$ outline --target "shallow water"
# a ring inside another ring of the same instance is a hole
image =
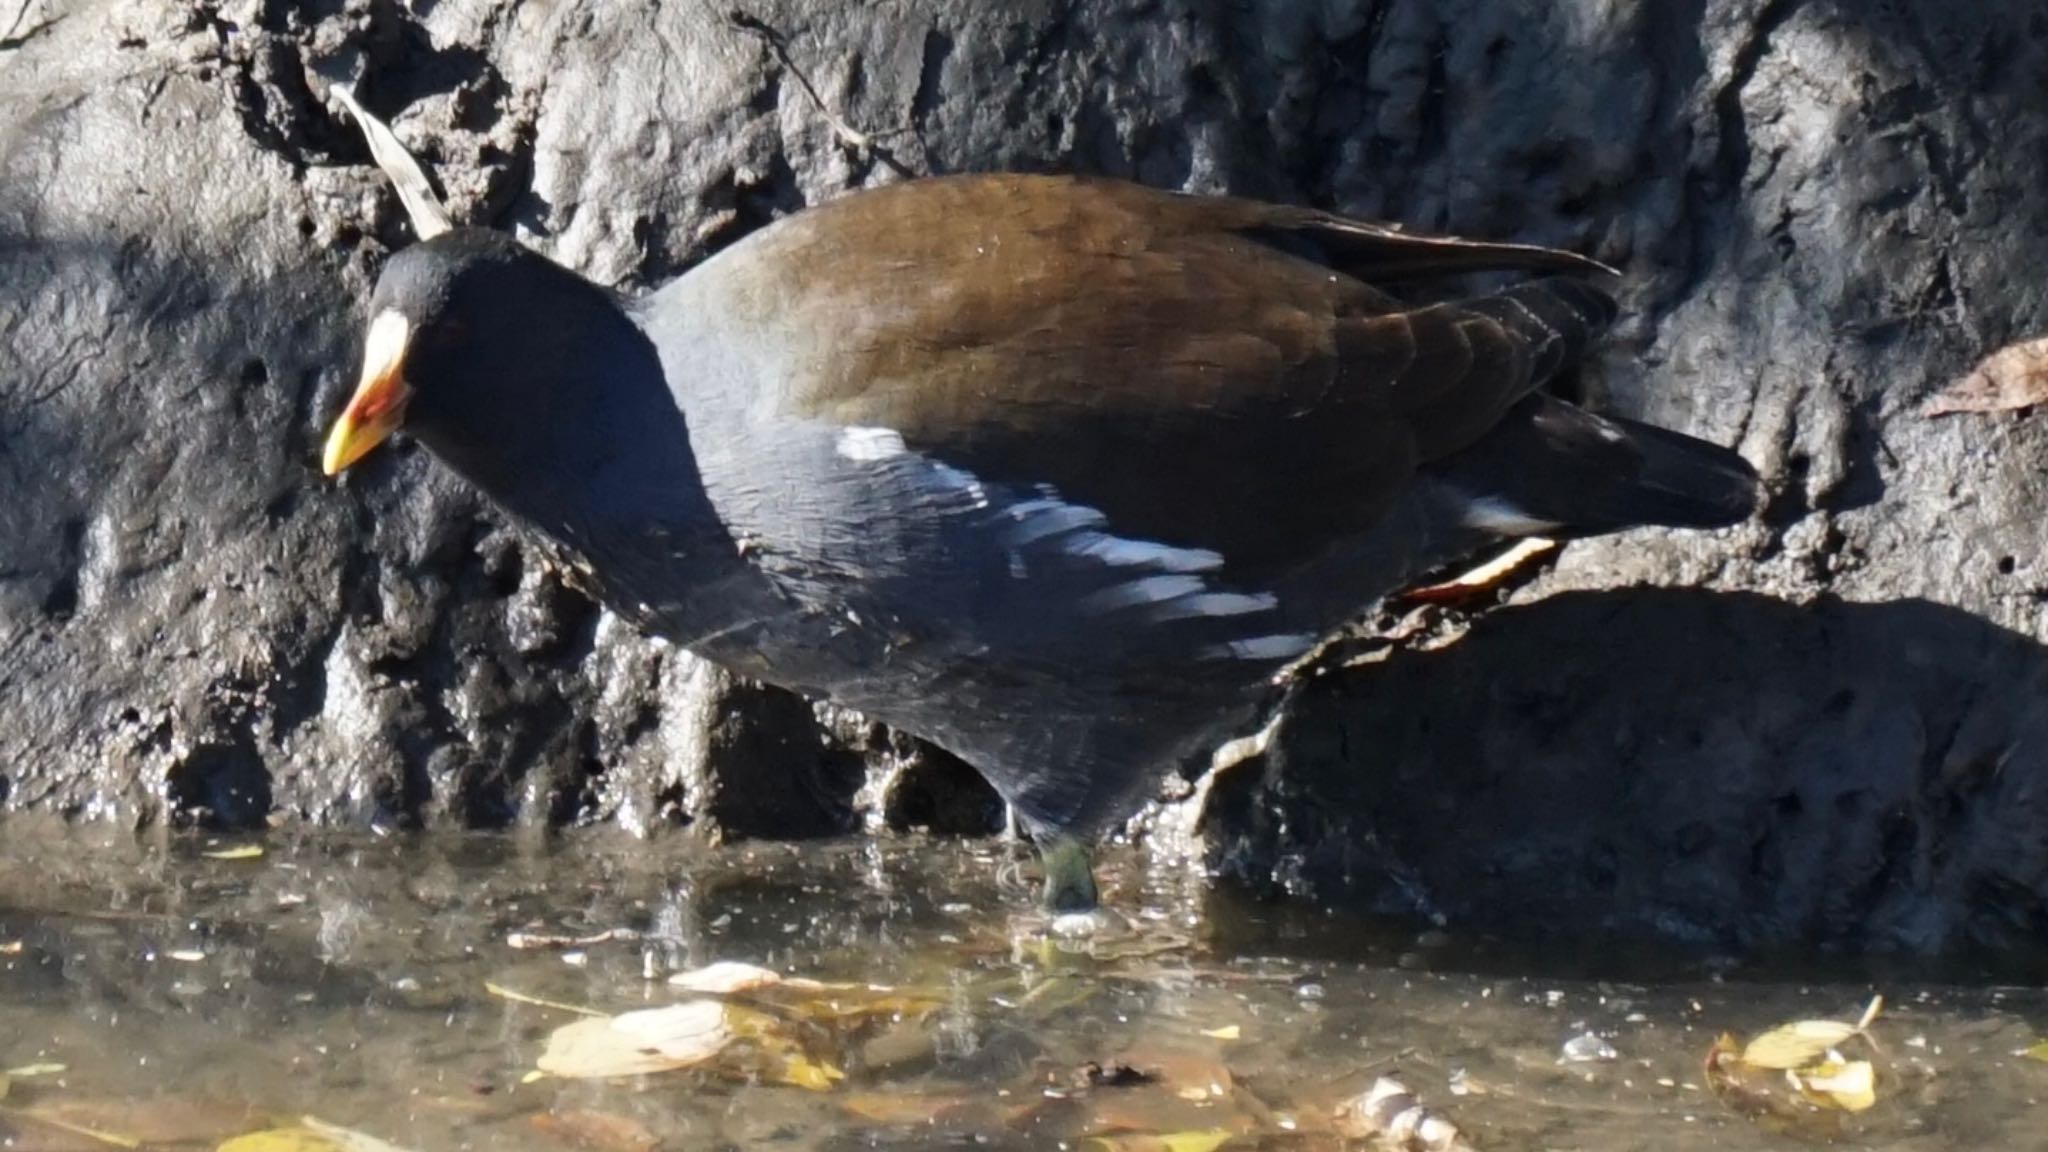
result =
[[[1088,945],[1048,943],[1009,847],[924,841],[706,849],[678,838],[648,844],[604,834],[383,840],[277,834],[258,842],[132,835],[13,822],[0,829],[0,1070],[16,1069],[0,1112],[0,1138],[11,1148],[99,1149],[111,1138],[198,1149],[310,1114],[410,1149],[1200,1148],[1367,1148],[1332,1129],[1332,1109],[1391,1073],[1481,1149],[1682,1149],[1798,1147],[1823,1138],[1865,1149],[2048,1148],[2048,1064],[2016,1055],[2048,1033],[2048,998],[2034,990],[1768,981],[1664,959],[1645,984],[1526,974],[1584,969],[1584,958],[1494,955],[1455,939],[1224,900],[1173,868],[1145,874],[1111,860],[1111,886],[1130,923],[1100,929]],[[924,1007],[850,1031],[818,1024],[801,998],[785,1003],[817,1058],[846,1076],[822,1091],[779,1084],[742,1060],[610,1081],[532,1077],[549,1034],[577,1014],[504,998],[493,987],[606,1014],[684,1001],[666,974],[738,959],[793,975],[892,986]],[[1793,1105],[1760,1117],[1709,1085],[1701,1063],[1719,1032],[1747,1035],[1799,1018],[1853,1019],[1875,990],[1888,1002],[1875,1028],[1878,1104],[1854,1116]],[[1090,1081],[1090,1063],[1144,1073],[1133,1085]],[[534,936],[598,937],[594,942],[526,947]],[[247,843],[263,848],[253,859],[206,856]]]

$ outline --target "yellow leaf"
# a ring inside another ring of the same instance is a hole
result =
[[[1771,1070],[1787,1070],[1805,1067],[1821,1059],[1828,1050],[1858,1034],[1857,1026],[1839,1021],[1807,1020],[1780,1026],[1755,1037],[1745,1047],[1740,1058],[1742,1063],[1755,1068]]]
[[[232,1138],[219,1145],[217,1152],[339,1152],[339,1146],[318,1132],[298,1126],[255,1132]]]
[[[34,1063],[5,1070],[4,1075],[12,1078],[21,1079],[60,1074],[67,1071],[67,1065],[60,1063]]]
[[[830,1064],[812,1059],[801,1051],[789,1051],[784,1056],[779,1078],[784,1083],[814,1091],[828,1091],[838,1082],[845,1078],[845,1072]]]
[[[1803,1095],[1816,1103],[1850,1112],[1860,1112],[1873,1106],[1876,1100],[1874,1070],[1869,1061],[1828,1060],[1817,1068],[1803,1072],[1787,1072],[1788,1076]]]
[[[247,844],[230,848],[201,852],[202,856],[210,859],[230,861],[255,859],[264,856],[264,847],[254,844]]]
[[[2023,1050],[2020,1055],[2027,1059],[2043,1062],[2048,1062],[2048,1040],[2043,1040]]]
[[[1875,995],[1854,1025],[1837,1021],[1814,1020],[1800,1021],[1774,1028],[1752,1039],[1742,1052],[1741,1062],[1753,1068],[1776,1071],[1806,1068],[1821,1060],[1831,1048],[1865,1032],[1881,1012],[1884,997]]]
[[[1241,1029],[1239,1025],[1233,1024],[1213,1029],[1203,1030],[1201,1034],[1206,1037],[1220,1040],[1233,1041],[1240,1039],[1241,1035]]]
[[[1218,1128],[1157,1134],[1128,1132],[1095,1137],[1089,1141],[1089,1145],[1100,1152],[1213,1152],[1231,1139],[1234,1133],[1227,1129]]]

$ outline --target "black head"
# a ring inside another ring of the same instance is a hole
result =
[[[486,490],[539,460],[565,422],[574,422],[589,399],[588,384],[641,337],[608,292],[503,234],[483,229],[457,228],[403,250],[388,260],[372,296],[361,381],[324,445],[323,468],[330,475],[349,467],[401,427]]]

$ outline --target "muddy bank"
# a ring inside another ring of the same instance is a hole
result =
[[[904,172],[1050,167],[1312,202],[1431,228],[1573,246],[1626,269],[1624,322],[1580,387],[1601,406],[1739,446],[1774,483],[1759,521],[1714,537],[1648,534],[1570,547],[1551,571],[1441,648],[1413,647],[1317,681],[1273,752],[1212,789],[1200,851],[1258,889],[1553,929],[1595,925],[1733,947],[1812,941],[1928,949],[2034,932],[2048,891],[2040,698],[2044,423],[2020,418],[1922,420],[1921,401],[1990,348],[2048,328],[2043,292],[2048,21],[2026,2],[1735,0],[1601,8],[1494,1],[1225,5],[1125,2],[748,4],[786,49],[714,6],[292,4],[30,0],[0,50],[0,745],[0,804],[117,819],[499,827],[605,822],[776,837],[914,824],[984,831],[1000,821],[985,792],[944,756],[638,639],[560,583],[465,491],[416,451],[387,454],[339,486],[317,476],[317,434],[351,382],[361,299],[405,227],[326,85],[346,80],[432,162],[459,218],[514,229],[599,281],[644,289],[780,214]],[[874,143],[851,148],[806,89]]]

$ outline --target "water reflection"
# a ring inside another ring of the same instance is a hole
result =
[[[1695,960],[1657,959],[1651,983],[1519,975],[1572,969],[1434,934],[1341,921],[1214,896],[1182,870],[1112,861],[1107,873],[1130,923],[1083,946],[1050,942],[1033,929],[1026,886],[1003,846],[905,841],[723,848],[588,835],[391,840],[272,836],[258,857],[231,859],[233,845],[177,838],[151,844],[102,829],[68,831],[17,820],[0,843],[0,1069],[12,1069],[0,1127],[13,1148],[104,1149],[108,1137],[197,1149],[310,1114],[422,1152],[466,1148],[1080,1148],[1328,1148],[1349,1147],[1331,1115],[1389,1071],[1483,1146],[1662,1150],[1756,1145],[1771,1138],[1709,1091],[1700,1063],[1720,1031],[1750,1034],[1791,1018],[1855,1016],[1869,985],[1725,980]],[[801,1022],[844,1078],[817,1092],[720,1064],[617,1080],[533,1079],[539,1053],[573,1014],[495,995],[491,988],[610,1014],[680,1001],[668,974],[735,959],[803,977],[914,990],[936,1007],[855,1029]],[[1868,1113],[1826,1119],[1860,1148],[2024,1147],[2037,1139],[2031,1104],[2048,1086],[2048,1065],[2017,1057],[2048,1021],[2039,992],[1892,986],[1879,1028],[1880,1101]]]

